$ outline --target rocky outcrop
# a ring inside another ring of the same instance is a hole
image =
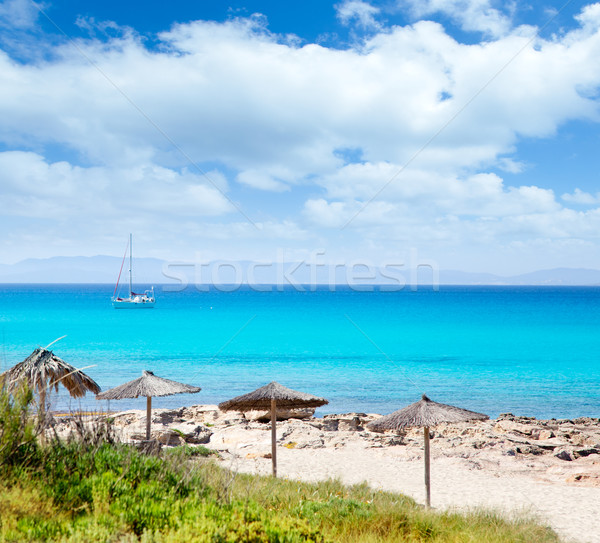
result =
[[[151,438],[166,446],[177,446],[187,444],[204,444],[208,443],[213,432],[209,428],[191,423],[182,423],[163,428],[159,428],[152,431]],[[128,436],[133,440],[145,440],[146,433],[133,432]]]
[[[170,446],[175,446],[184,445],[186,442],[184,436],[180,433],[172,429],[167,429],[165,430],[160,430],[152,433],[152,438],[157,441],[163,445]]]
[[[366,424],[371,421],[379,417],[379,415],[371,415],[363,413],[348,413],[344,414],[333,414],[324,416],[320,419],[313,419],[311,422],[312,425],[320,429],[327,431],[341,431],[360,432],[364,431]]]
[[[553,455],[557,458],[564,461],[569,461],[569,462],[573,460],[573,457],[571,452],[565,449],[560,449]]]
[[[314,408],[300,408],[296,409],[276,409],[276,416],[278,421],[293,419],[309,419],[313,417],[315,410]],[[271,414],[270,411],[249,411],[244,413],[244,417],[249,421],[270,422],[271,418]]]
[[[205,444],[209,442],[213,432],[210,428],[202,425],[198,425],[194,423],[182,423],[170,427],[170,430],[176,432],[182,436],[186,443],[193,444]]]
[[[540,474],[578,485],[597,485],[600,478],[600,419],[591,418],[538,420],[531,417],[521,417],[506,413],[495,420],[438,425],[430,430],[432,455],[459,458],[474,469],[502,465],[504,470],[511,469]],[[221,412],[216,405],[186,407],[172,410],[159,409],[152,411],[152,441],[163,447],[205,445],[226,455],[248,458],[265,459],[270,451],[270,418],[257,413],[253,415],[236,412]],[[315,419],[312,410],[297,411],[290,417],[285,412],[277,426],[278,447],[285,449],[394,449],[395,454],[405,455],[408,459],[421,457],[423,448],[423,428],[409,428],[399,432],[374,433],[367,429],[367,424],[381,415],[358,413],[331,414]],[[89,419],[89,424],[98,424],[100,420],[107,421],[122,441],[144,444],[145,436],[145,411],[139,410],[99,416]],[[76,430],[72,417],[58,418],[54,430],[65,437]]]

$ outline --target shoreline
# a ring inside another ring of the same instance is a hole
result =
[[[431,458],[432,507],[440,509],[464,509],[483,507],[501,511],[507,515],[522,512],[534,515],[551,527],[566,541],[585,543],[600,543],[600,516],[597,511],[600,495],[600,419],[587,417],[541,420],[504,414],[494,420],[440,425],[432,429]],[[279,421],[277,425],[278,472],[280,477],[309,481],[336,478],[347,484],[368,483],[372,488],[403,493],[424,504],[422,428],[409,429],[401,434],[371,432],[364,427],[371,420],[378,418],[377,414],[347,413]],[[220,412],[216,405],[197,405],[175,409],[155,409],[152,416],[152,436],[165,446],[202,445],[217,452],[222,466],[235,471],[268,475],[271,469],[270,450],[270,424],[256,421],[259,413]],[[145,410],[131,410],[122,412],[87,416],[89,421],[109,416],[120,439],[127,442],[145,439]],[[66,435],[71,425],[66,418],[55,425],[59,435]]]

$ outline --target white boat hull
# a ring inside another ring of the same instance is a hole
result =
[[[137,296],[133,298],[117,299],[113,299],[112,302],[113,308],[120,309],[132,309],[153,308],[155,304],[155,300],[153,298],[149,298],[140,296]]]

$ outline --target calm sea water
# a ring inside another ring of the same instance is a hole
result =
[[[35,347],[68,335],[51,348],[63,360],[84,369],[104,390],[135,378],[146,368],[160,376],[200,386],[201,393],[154,399],[156,407],[216,403],[276,380],[289,387],[328,398],[330,403],[316,413],[357,411],[387,413],[418,400],[425,391],[432,399],[495,415],[504,412],[548,418],[600,417],[600,288],[540,287],[442,287],[436,292],[426,288],[393,292],[359,292],[344,288],[300,292],[293,290],[259,292],[249,289],[201,292],[191,287],[179,293],[157,288],[157,307],[149,310],[115,310],[110,306],[111,285],[0,285],[0,369],[4,370],[27,357]],[[71,402],[65,394],[54,395],[53,408],[60,409],[98,406],[93,396]],[[111,402],[110,409],[144,408],[145,399]]]

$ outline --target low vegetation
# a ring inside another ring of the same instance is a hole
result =
[[[42,447],[35,438],[36,428],[30,414],[31,394],[25,391],[13,398],[0,394],[0,541],[121,542],[329,542],[555,542],[559,539],[548,529],[526,519],[508,521],[493,513],[480,511],[464,514],[428,511],[403,495],[374,491],[365,485],[347,487],[336,481],[308,484],[273,478],[236,474],[217,465],[208,449],[179,447],[157,456],[144,454],[131,447],[112,442],[109,428],[86,430],[82,424],[79,438],[67,441],[55,438]]]

